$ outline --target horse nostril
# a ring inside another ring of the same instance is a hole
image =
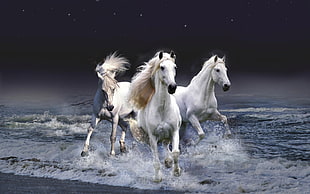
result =
[[[171,84],[168,86],[168,90],[169,94],[171,94],[175,93],[175,91],[177,87],[177,85],[175,84]]]
[[[114,107],[113,105],[109,105],[108,107],[107,105],[107,110],[110,111],[111,111],[115,108]]]
[[[229,90],[230,86],[229,84],[224,84],[223,87],[224,92],[225,91]]]

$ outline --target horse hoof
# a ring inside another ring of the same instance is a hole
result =
[[[206,135],[204,134],[206,133],[201,133],[203,134],[199,134],[199,138],[200,140],[204,139]]]
[[[167,168],[171,168],[173,163],[172,159],[170,158],[166,158],[164,162],[165,164],[166,169]]]
[[[155,177],[153,181],[156,183],[158,183],[162,182],[162,178],[161,177],[157,177],[156,179]]]
[[[126,147],[122,147],[121,149],[120,147],[120,152],[122,153],[126,153],[127,151]]]
[[[127,151],[126,147],[124,142],[121,143],[120,141],[120,152],[122,153],[126,153]]]
[[[185,139],[184,142],[185,146],[187,146],[187,147],[195,145],[195,143],[193,139]]]
[[[174,170],[174,176],[178,177],[181,176],[181,170],[182,169],[178,168]]]
[[[232,138],[232,134],[231,131],[226,131],[224,135],[224,139],[225,138],[227,139]]]
[[[81,153],[81,157],[85,157],[88,156],[88,152],[82,151]]]
[[[110,156],[115,156],[115,152],[113,151],[111,151],[110,154]]]

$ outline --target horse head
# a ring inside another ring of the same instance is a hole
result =
[[[227,75],[227,69],[225,65],[225,55],[223,58],[219,58],[219,57],[215,55],[212,60],[213,60],[212,62],[214,66],[214,67],[211,74],[212,76],[213,81],[218,84],[222,87],[223,91],[228,91],[231,85],[230,81]]]
[[[176,56],[174,52],[172,50],[169,55],[168,53],[161,52],[160,51],[158,55],[159,62],[158,69],[158,76],[161,82],[162,83],[167,86],[168,90],[168,93],[171,94],[175,93],[175,91],[177,87],[177,85],[175,81],[176,71],[176,66],[175,62]]]
[[[112,111],[114,107],[112,104],[115,87],[115,84],[117,84],[111,76],[113,76],[110,71],[105,71],[105,70],[102,66],[98,65],[97,64],[96,71],[97,75],[99,79],[99,86],[97,87],[101,87],[101,90],[103,94],[104,99],[102,100],[104,101],[103,103],[105,107],[108,111]]]

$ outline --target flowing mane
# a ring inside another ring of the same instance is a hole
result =
[[[128,64],[128,60],[126,58],[119,56],[118,56],[117,52],[114,52],[106,57],[101,65],[106,71],[114,71],[118,73],[121,72],[126,71],[128,68],[127,69],[126,64]]]
[[[99,84],[103,84],[102,87],[105,91],[112,90],[112,91],[117,87],[118,87],[117,81],[115,78],[115,77],[118,73],[123,72],[127,70],[126,64],[128,64],[128,60],[126,58],[118,56],[116,52],[114,52],[105,58],[103,62],[100,64],[98,64],[95,70],[95,71],[100,74],[98,75],[101,79]]]
[[[211,69],[215,67],[217,63],[222,62],[223,62],[222,59],[219,58],[216,56],[218,55],[214,55],[211,57],[206,61],[204,63],[202,66],[202,70],[195,76],[193,78],[190,83],[194,82],[200,75],[201,74],[202,74],[207,67],[210,67]],[[218,59],[217,58],[217,62],[213,62],[215,61],[215,57],[217,57]]]
[[[161,62],[165,60],[170,60],[175,61],[175,59],[171,57],[169,53],[163,53],[163,55],[161,59],[158,57],[160,52],[157,52],[154,57],[147,62],[146,62],[138,68],[138,73],[133,77],[129,96],[130,102],[137,109],[143,109],[148,103],[151,99],[155,92],[155,89],[154,84],[152,78],[155,73],[159,68]]]

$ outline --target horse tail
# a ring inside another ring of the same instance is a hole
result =
[[[130,130],[132,134],[132,135],[136,141],[140,143],[149,144],[149,137],[147,133],[140,127],[138,125],[137,121],[135,119],[131,118],[127,119],[127,120],[130,126]]]

